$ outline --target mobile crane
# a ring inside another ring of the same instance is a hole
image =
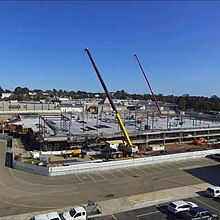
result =
[[[153,91],[148,79],[147,78],[147,77],[143,68],[140,62],[140,60],[139,60],[137,55],[135,54],[134,56],[138,63],[140,68],[147,83],[153,97],[158,111],[159,117],[164,118],[166,117],[164,116],[163,116],[158,102],[156,96]]]
[[[102,86],[107,97],[114,112],[116,116],[117,121],[123,133],[125,140],[125,141],[122,147],[122,150],[126,151],[130,153],[136,153],[139,151],[138,147],[131,142],[130,138],[126,129],[121,118],[120,114],[119,114],[113,101],[103,80],[95,63],[87,47],[85,50],[85,51],[88,55],[90,60],[97,75]]]

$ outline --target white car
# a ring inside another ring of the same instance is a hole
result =
[[[180,213],[181,212],[190,210],[191,208],[198,207],[198,205],[192,202],[188,201],[179,200],[177,201],[171,202],[168,206],[168,208],[167,206],[169,212],[175,215],[176,214]]]
[[[38,216],[34,216],[29,220],[61,220],[61,219],[58,213],[56,212],[50,212],[52,213],[48,213],[37,215]]]
[[[64,219],[69,220],[79,219],[79,220],[83,219],[87,219],[86,217],[86,213],[84,208],[82,207],[75,207],[77,208],[72,209],[69,211],[63,213],[62,216]]]
[[[211,198],[215,198],[220,197],[220,186],[213,186],[208,188],[207,188],[205,192],[207,195],[213,197]]]

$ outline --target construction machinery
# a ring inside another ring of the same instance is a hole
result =
[[[127,131],[124,125],[120,115],[118,112],[114,103],[103,80],[95,63],[87,47],[85,50],[85,51],[88,55],[90,60],[97,75],[102,86],[107,97],[114,112],[116,116],[117,121],[123,133],[125,139],[125,143],[123,140],[123,144],[120,146],[120,150],[124,151],[125,152],[132,153],[136,153],[139,151],[137,146],[133,145],[131,141]]]
[[[198,138],[200,139],[194,139],[193,144],[198,145],[202,145],[202,144],[206,145],[207,143],[207,139],[206,139],[202,137]]]
[[[78,148],[74,148],[76,149],[66,150],[62,150],[61,152],[61,156],[62,156],[66,159],[70,157],[80,157],[84,158],[87,153],[86,150]]]
[[[156,96],[153,91],[151,86],[149,80],[148,80],[144,70],[140,62],[140,60],[139,60],[137,55],[135,54],[134,56],[138,63],[140,68],[147,83],[153,97],[158,111],[159,117],[164,118],[166,117],[164,116],[163,116],[158,102]]]

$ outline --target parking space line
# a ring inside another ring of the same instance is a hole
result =
[[[164,169],[160,168],[160,167],[159,163],[158,166],[155,164],[151,164],[151,166],[155,168],[161,170],[157,172],[164,171]]]
[[[217,161],[205,159],[201,162],[204,163],[205,163],[209,165],[214,165],[219,164]]]
[[[195,161],[203,163],[205,161],[207,161],[206,158],[196,158],[192,160]]]
[[[200,164],[198,165],[203,165],[204,163],[204,161],[193,159],[195,160],[189,160],[188,163],[198,164],[196,165]]]
[[[192,161],[187,161],[185,164],[184,162],[185,166],[185,167],[194,166],[201,166],[197,163]]]
[[[177,168],[173,168],[168,165],[162,164],[159,165],[162,166],[164,168],[166,169],[164,170],[170,171],[175,169]]]
[[[142,214],[135,216],[138,218],[146,216],[157,213],[161,212],[159,211],[153,211],[155,212],[144,213],[146,214]]]
[[[113,180],[118,178],[115,176],[107,170],[106,170],[104,171],[103,172],[102,176],[105,177],[105,180]]]
[[[163,211],[169,216],[175,219],[176,219],[176,216],[175,216],[168,211],[167,209],[163,208],[162,208],[158,205],[155,206],[159,208]]]
[[[212,159],[204,158],[202,162],[205,162],[210,164],[211,162],[211,164],[214,163],[212,164],[218,163],[218,162]]]
[[[179,168],[180,167],[174,164],[176,163],[169,162],[165,162],[167,165],[173,167],[175,169]]]
[[[147,170],[145,166],[138,166],[138,169],[142,171],[146,174],[152,173],[153,172],[148,172],[150,169],[148,169],[148,171]]]
[[[112,213],[111,216],[116,220],[117,220],[117,219]]]
[[[115,178],[117,179],[119,178],[108,170],[106,171]]]
[[[189,160],[188,163],[191,163],[202,166],[205,164],[210,165],[212,165],[212,162],[211,161],[207,161],[204,157],[203,159],[197,159]]]
[[[130,177],[124,173],[120,170],[116,170],[121,173],[126,177]]]
[[[82,183],[84,184],[84,182],[76,173],[75,175],[81,182]]]
[[[95,172],[98,174],[103,178],[105,179],[103,180],[109,180],[99,172]]]
[[[207,166],[214,165],[210,163],[204,160],[205,161],[199,160],[194,159],[196,160],[187,161],[188,166],[189,165],[198,166]]]
[[[187,163],[188,165],[187,160],[179,160],[181,161],[176,162],[178,161],[174,162],[179,165],[183,165],[186,164],[187,166]]]
[[[185,169],[183,168],[188,167],[194,165],[196,164],[190,164],[190,162],[184,161],[180,163],[179,164],[179,169]]]
[[[133,167],[136,169],[140,171],[144,174],[149,174],[143,170],[139,167]]]
[[[218,212],[220,211],[220,209],[218,209],[200,200],[196,198],[193,198],[197,201],[200,202],[209,207],[212,209],[213,209]]]
[[[153,173],[157,173],[157,172],[149,167],[151,165],[145,165],[144,167],[153,172]]]
[[[199,161],[195,159],[194,160],[190,160],[186,162],[189,164],[197,164],[195,165],[201,164],[201,161]]]
[[[124,168],[126,169],[130,172],[137,176],[140,176],[138,174],[133,171],[128,169],[129,168]]]
[[[87,174],[94,182],[98,182],[88,173]]]

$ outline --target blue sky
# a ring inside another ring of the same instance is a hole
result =
[[[87,56],[84,52],[84,48],[88,47],[110,91],[124,90],[130,93],[146,94],[150,92],[137,64],[132,55],[137,54],[146,72],[155,94],[174,95],[181,95],[186,94],[204,96],[220,95],[220,2],[216,1],[122,1],[35,1],[28,2],[24,1],[4,2],[0,1],[0,86],[4,88],[13,89],[18,86],[32,88],[49,89],[82,90],[94,92],[103,92],[101,86]]]

